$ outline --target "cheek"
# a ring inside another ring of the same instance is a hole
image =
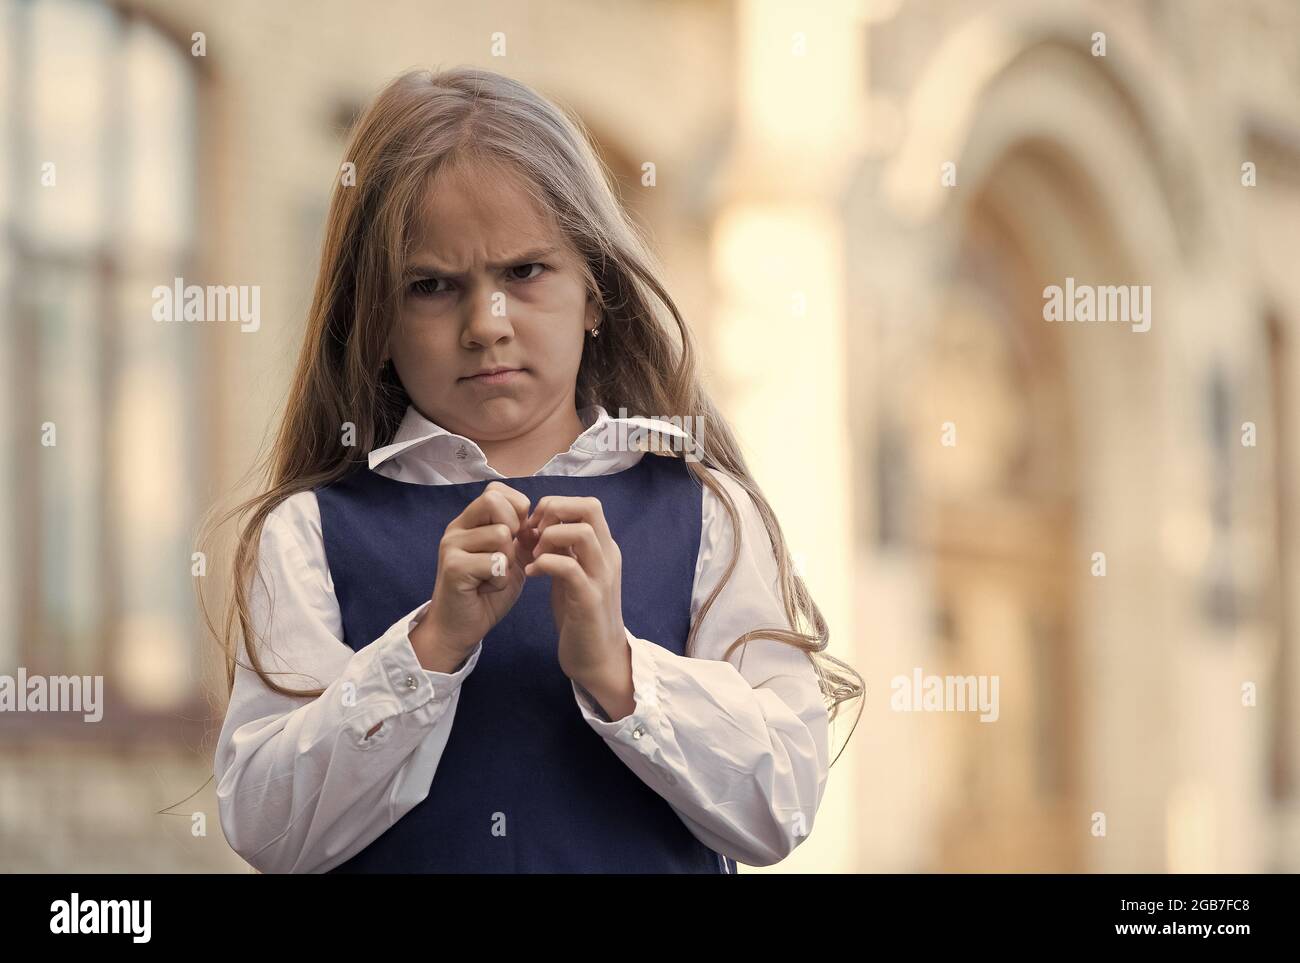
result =
[[[455,357],[454,333],[445,328],[419,316],[418,310],[405,311],[390,336],[390,349],[396,365],[408,376],[426,380],[431,376],[436,377],[444,366],[448,365]]]
[[[395,346],[400,344],[406,349],[412,351],[423,351],[454,336],[452,329],[444,320],[439,318],[432,308],[423,306],[418,302],[413,302],[401,310],[397,323],[392,332],[392,341]]]
[[[520,327],[526,327],[530,339],[551,358],[558,360],[580,355],[585,332],[586,290],[582,286],[556,281],[519,306]]]
[[[578,366],[583,348],[583,330],[581,320],[575,322],[569,312],[562,314],[540,315],[525,325],[516,325],[516,335],[525,357],[532,359],[535,365],[555,374],[567,373]]]

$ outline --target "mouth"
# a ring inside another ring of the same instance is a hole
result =
[[[520,377],[526,369],[501,366],[492,368],[487,369],[474,375],[458,379],[463,382],[490,385],[507,384]]]

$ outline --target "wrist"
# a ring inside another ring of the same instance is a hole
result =
[[[467,652],[453,650],[445,645],[436,631],[430,619],[422,617],[409,631],[409,640],[418,660],[423,668],[429,671],[451,674],[461,668],[468,656]]]
[[[612,719],[617,720],[635,711],[634,681],[630,646],[625,642],[618,654],[599,666],[581,674],[574,680],[595,699]]]

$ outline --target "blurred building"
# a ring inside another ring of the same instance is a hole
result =
[[[351,119],[388,78],[406,67],[474,63],[526,81],[580,114],[664,260],[668,287],[701,336],[711,388],[734,423],[832,629],[832,650],[864,674],[869,691],[812,836],[779,870],[1294,871],[1300,868],[1300,767],[1296,345],[1300,292],[1289,252],[1300,250],[1300,8],[1287,0],[1103,2],[636,0],[632,2],[304,4],[0,0],[0,432],[6,440],[0,498],[0,673],[102,673],[107,708],[100,724],[57,714],[0,714],[0,870],[246,870],[223,842],[209,776],[224,681],[193,602],[197,569],[195,532],[203,511],[235,491],[274,424],[301,336],[327,203]],[[173,280],[260,286],[262,325],[155,323],[149,292]],[[1150,287],[1150,326],[1044,320],[1044,289],[1077,284]],[[894,680],[923,676],[997,678],[998,713],[897,711]],[[836,726],[837,746],[847,737],[856,708]]]

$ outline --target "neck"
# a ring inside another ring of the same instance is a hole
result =
[[[507,477],[523,477],[531,475],[541,468],[555,455],[567,451],[585,428],[573,405],[566,405],[559,408],[535,427],[515,438],[494,440],[476,440],[491,467]]]

